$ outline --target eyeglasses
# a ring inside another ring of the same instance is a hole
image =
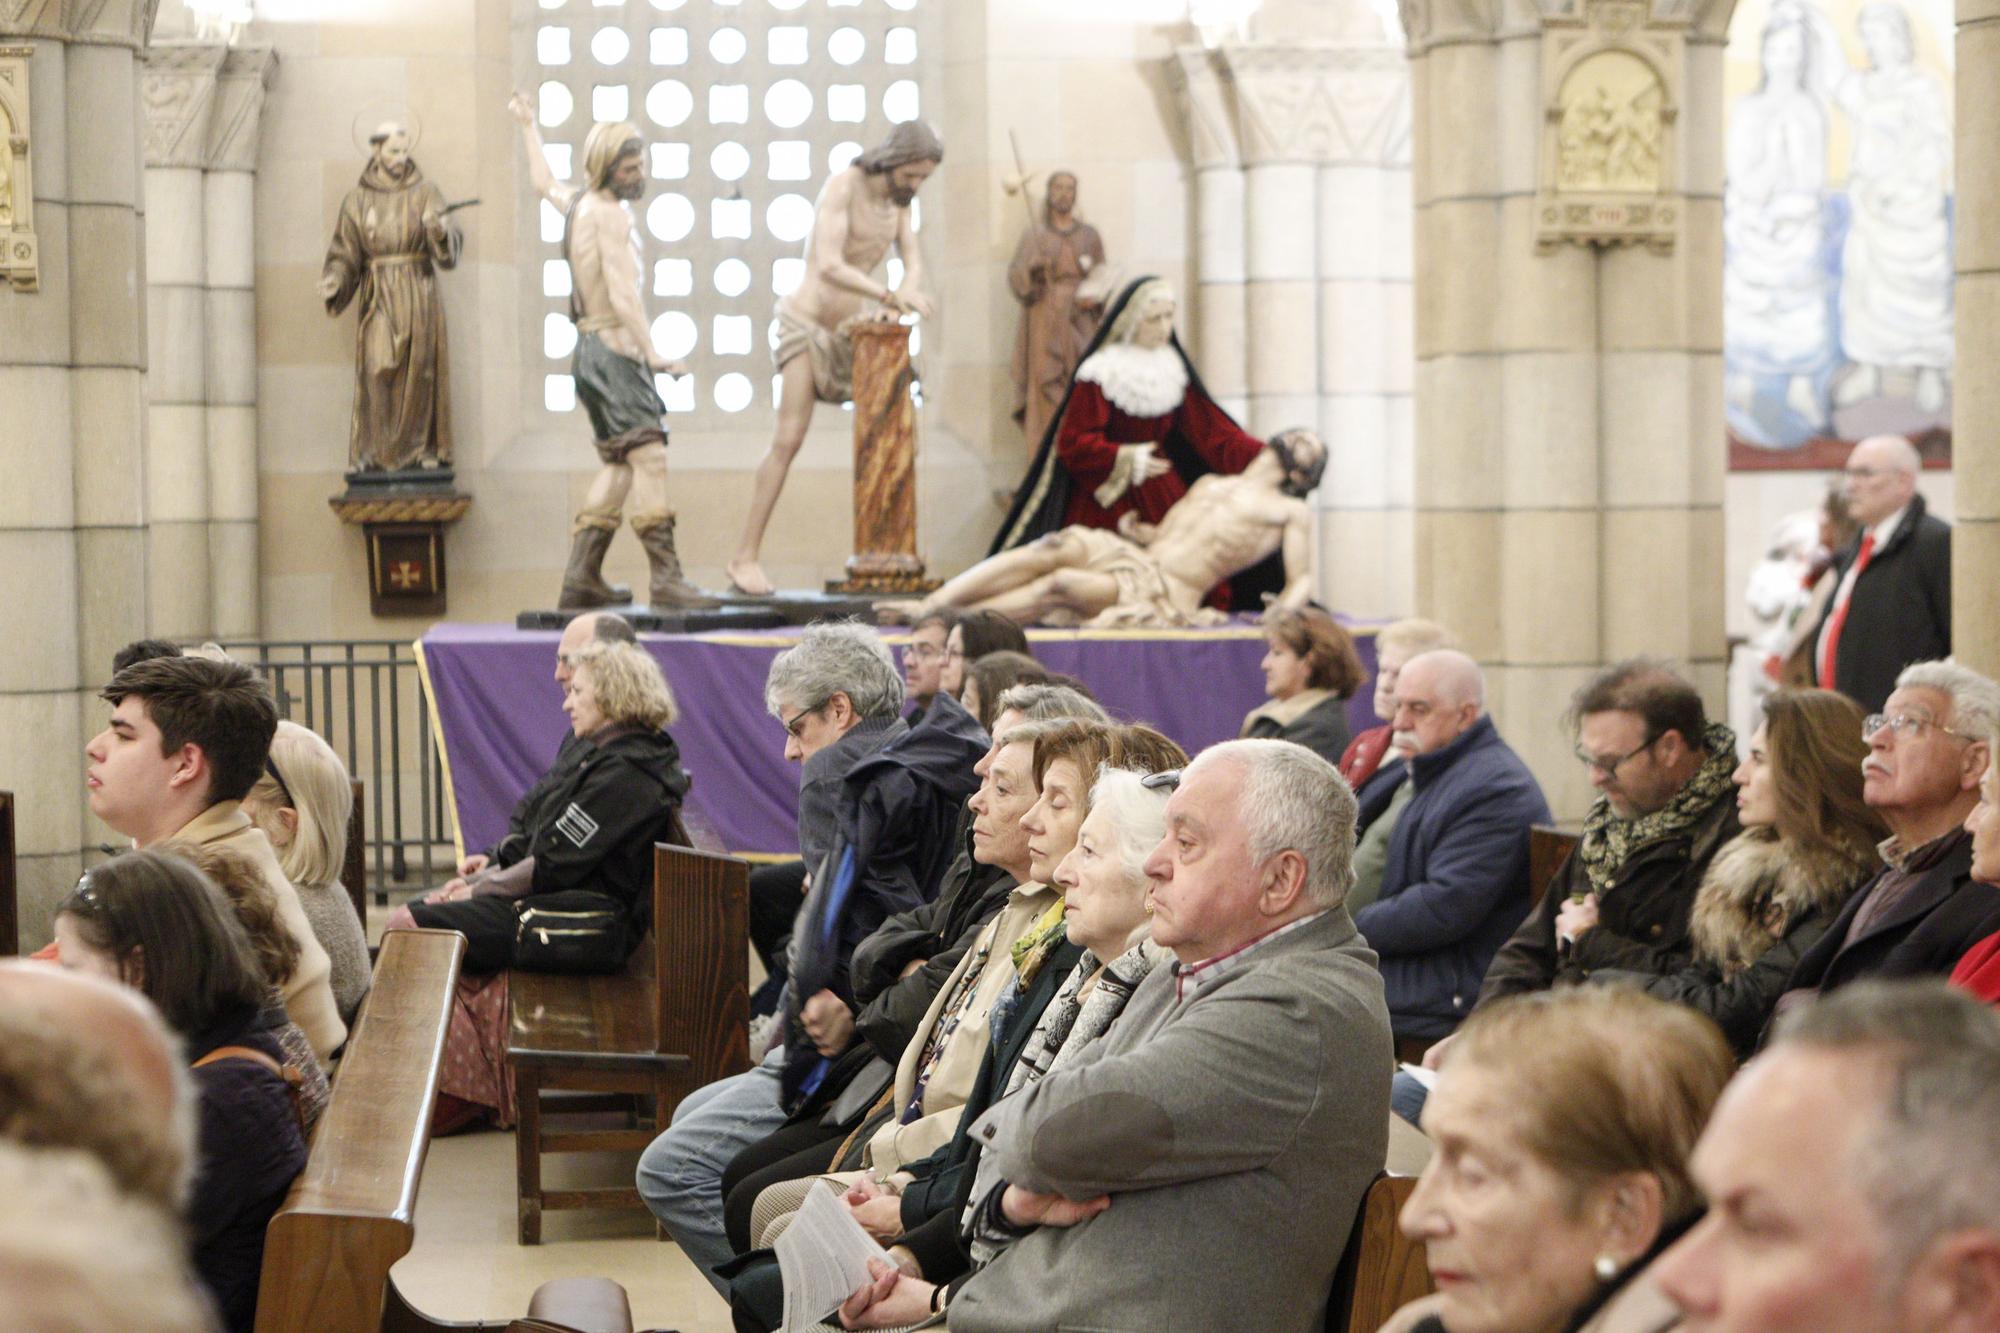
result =
[[[1603,773],[1608,778],[1615,778],[1620,767],[1655,745],[1664,733],[1659,733],[1650,736],[1645,742],[1623,755],[1607,760],[1590,755],[1579,746],[1573,750],[1574,757],[1588,769]]]
[[[267,754],[264,766],[265,770],[279,789],[281,800],[280,808],[297,809],[297,803],[274,759]]]
[[[825,704],[804,709],[789,720],[782,720],[786,732],[794,739],[801,739],[801,725],[806,718],[824,710]]]
[[[1892,714],[1873,714],[1866,717],[1862,725],[1862,737],[1864,741],[1871,740],[1885,728],[1893,731],[1899,740],[1916,740],[1928,729],[1934,727],[1944,734],[1968,743],[1973,743],[1983,739],[1955,731],[1928,718],[1904,713]]]
[[[1858,466],[1851,466],[1844,469],[1843,475],[1850,480],[1864,481],[1877,477],[1891,474],[1894,469],[1878,467]]]
[[[922,642],[913,642],[903,647],[903,653],[906,658],[921,662],[925,662],[946,657],[946,649],[933,644]]]
[[[81,909],[83,913],[93,915],[102,910],[102,904],[91,881],[91,871],[85,871],[79,878],[72,892],[64,902],[58,905],[58,913],[71,912]]]
[[[1142,787],[1148,790],[1175,792],[1182,781],[1183,770],[1177,768],[1145,775],[1140,779]]]

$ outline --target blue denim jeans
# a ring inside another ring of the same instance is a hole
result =
[[[778,1129],[787,1117],[780,1104],[780,1076],[785,1052],[781,1045],[750,1071],[718,1081],[684,1098],[675,1110],[670,1127],[643,1152],[637,1171],[637,1187],[648,1207],[706,1279],[726,1297],[727,1285],[715,1277],[714,1270],[734,1252],[726,1237],[721,1186],[722,1173],[739,1152]]]
[[[1420,1127],[1420,1115],[1429,1093],[1424,1084],[1408,1073],[1400,1070],[1394,1076],[1391,1092],[1391,1110],[1409,1123]]]

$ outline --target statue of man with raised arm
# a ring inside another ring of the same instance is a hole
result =
[[[602,606],[619,599],[602,577],[602,561],[629,499],[629,521],[647,555],[650,568],[649,604],[656,610],[712,608],[720,604],[686,581],[675,546],[675,515],[668,506],[665,407],[654,383],[653,374],[686,375],[686,364],[661,358],[653,343],[643,301],[641,245],[631,204],[644,193],[644,144],[637,126],[627,122],[594,124],[582,152],[582,189],[555,181],[545,156],[532,99],[516,92],[509,107],[521,126],[534,192],[564,214],[564,253],[572,275],[571,317],[579,332],[572,364],[576,393],[590,418],[602,467],[592,482],[573,526],[573,544],[557,607],[566,611]]]
[[[816,402],[840,403],[851,398],[852,340],[846,329],[857,319],[894,319],[907,312],[929,317],[934,306],[923,290],[924,272],[909,214],[918,189],[941,163],[944,146],[935,131],[920,121],[899,123],[886,141],[861,154],[853,164],[829,178],[816,203],[814,226],[806,242],[804,278],[797,290],[777,301],[779,339],[774,356],[782,381],[775,437],[757,470],[751,504],[740,545],[727,567],[731,583],[742,593],[764,597],[774,590],[759,561],[762,539],[794,458],[804,440]],[[873,276],[893,246],[905,269],[899,291]]]

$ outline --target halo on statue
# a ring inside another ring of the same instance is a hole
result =
[[[386,124],[395,124],[404,128],[412,154],[421,141],[422,125],[420,116],[408,105],[392,99],[380,99],[363,105],[351,122],[351,138],[358,152],[365,156],[372,153],[372,137]]]

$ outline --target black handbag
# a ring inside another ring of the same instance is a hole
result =
[[[519,899],[512,967],[521,970],[563,974],[608,975],[622,970],[634,943],[626,908],[610,896],[585,890],[566,890]]]

